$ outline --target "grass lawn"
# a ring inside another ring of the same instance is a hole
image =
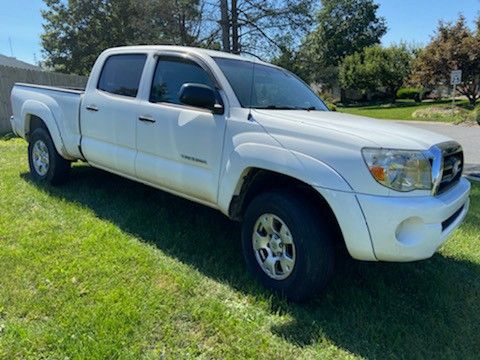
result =
[[[416,110],[428,108],[432,106],[446,108],[451,107],[451,100],[445,100],[441,101],[416,103],[410,100],[398,100],[396,104],[385,104],[367,105],[347,107],[338,107],[337,110],[341,112],[381,119],[404,120],[416,120],[420,121],[423,120],[434,121],[455,122],[459,120],[458,118],[454,117],[439,119],[432,118],[428,119],[415,119],[412,115]],[[466,100],[457,100],[456,103],[459,107],[464,108],[469,104]]]
[[[33,184],[27,171],[26,143],[20,139],[0,140],[0,358],[104,359],[109,358],[232,358],[296,359],[301,358],[447,358],[478,359],[480,348],[480,186],[473,187],[472,206],[466,222],[441,251],[430,260],[409,264],[363,263],[348,260],[342,265],[327,292],[319,299],[309,304],[295,305],[273,296],[254,282],[246,273],[241,253],[239,227],[215,211],[84,165],[74,165],[72,180],[62,187],[55,188]]]

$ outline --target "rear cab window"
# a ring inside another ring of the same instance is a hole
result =
[[[97,87],[98,89],[112,94],[130,97],[136,97],[138,92],[140,82],[144,66],[146,62],[147,56],[146,54],[121,54],[117,55],[112,55],[108,57],[103,66],[99,79]]]

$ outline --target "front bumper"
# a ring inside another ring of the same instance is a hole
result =
[[[330,205],[336,217],[344,238],[346,246],[351,256],[357,260],[404,262],[425,259],[431,257],[463,221],[468,211],[469,203],[470,183],[465,178],[461,178],[457,185],[438,196],[406,197],[390,197],[349,193],[317,188]]]
[[[458,184],[446,192],[438,196],[418,197],[387,197],[364,195],[357,195],[361,207],[368,225],[376,259],[384,261],[410,261],[419,260],[431,257],[463,221],[468,211],[469,203],[470,183],[462,177]]]

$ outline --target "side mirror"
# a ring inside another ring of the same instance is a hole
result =
[[[203,108],[211,110],[215,114],[223,114],[223,105],[217,103],[215,92],[213,89],[208,86],[202,84],[192,83],[187,83],[181,86],[179,93],[179,99],[182,104],[188,105],[196,107]]]

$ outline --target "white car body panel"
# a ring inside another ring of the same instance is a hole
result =
[[[81,148],[86,158],[93,165],[100,166],[104,168],[114,170],[129,176],[135,176],[136,136],[137,114],[139,110],[139,105],[135,98],[131,98],[112,95],[96,89],[91,89],[87,86],[86,92],[80,114],[80,120],[82,131]],[[89,111],[86,107],[91,107],[98,108],[98,111]]]
[[[446,193],[434,197],[430,196],[418,198],[399,197],[388,197],[365,195],[358,195],[359,202],[364,212],[370,231],[376,259],[386,261],[409,261],[430,258],[434,253],[460,224],[466,216],[469,206],[469,199],[470,183],[463,177],[458,185]],[[442,222],[454,215],[457,211],[461,211],[453,222],[443,230]],[[413,229],[409,231],[401,226],[407,222]]]
[[[337,220],[348,250],[354,258],[363,260],[408,261],[430,257],[462,221],[468,209],[470,184],[464,179],[441,196],[434,196],[428,191],[397,192],[380,185],[373,179],[361,155],[362,147],[374,147],[425,151],[435,145],[452,140],[438,134],[389,122],[333,112],[298,110],[251,110],[243,108],[226,78],[212,57],[223,57],[247,60],[238,56],[201,49],[171,46],[139,46],[110,49],[100,55],[92,70],[85,92],[21,84],[15,86],[11,96],[13,110],[12,127],[19,136],[28,138],[30,117],[37,116],[44,121],[60,154],[70,160],[82,159],[94,166],[161,189],[217,209],[228,216],[232,200],[241,190],[244,179],[251,169],[262,169],[289,176],[313,187],[329,204]],[[219,86],[225,114],[216,115],[206,110],[179,105],[149,102],[150,88],[158,53],[190,58],[207,67]],[[115,95],[96,89],[104,62],[110,55],[131,53],[148,55],[136,98]],[[404,234],[402,224],[411,221],[418,228],[415,239]],[[459,215],[444,230],[441,225],[453,215]],[[139,121],[140,116],[150,118],[152,122]],[[98,108],[90,112],[86,107]]]
[[[12,129],[20,136],[24,137],[29,130],[30,115],[34,115],[40,117],[46,124],[54,141],[57,151],[64,157],[68,159],[75,159],[82,158],[78,148],[80,137],[80,132],[78,119],[78,115],[83,95],[83,91],[70,90],[26,84],[16,84],[11,96],[12,108],[14,115],[12,121]]]

